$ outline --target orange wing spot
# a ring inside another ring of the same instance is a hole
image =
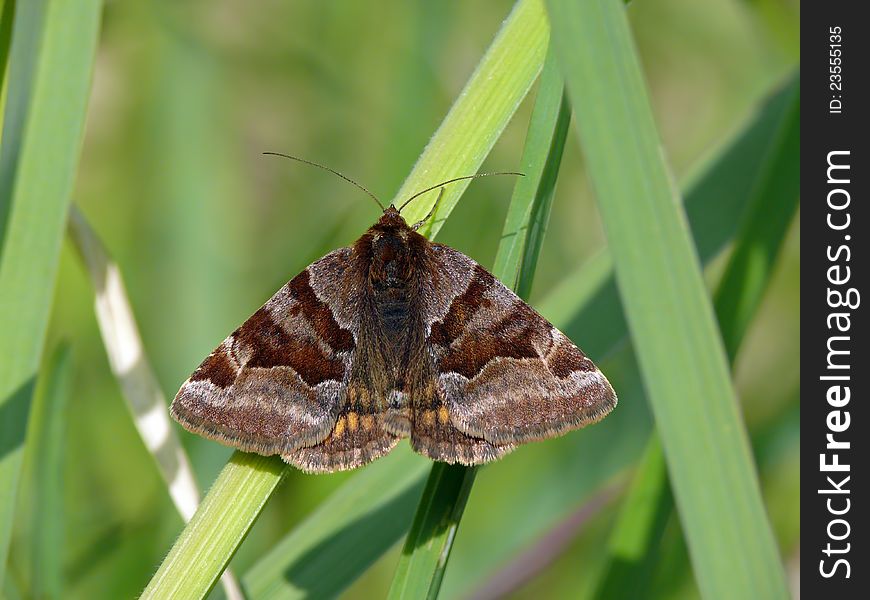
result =
[[[361,388],[358,390],[357,401],[362,408],[368,408],[371,403],[371,399],[368,390],[365,388]]]
[[[372,429],[374,425],[374,418],[370,415],[363,415],[361,421],[362,419],[362,425],[365,430],[368,431]]]
[[[349,430],[353,432],[357,430],[358,426],[358,417],[357,413],[353,412],[349,412],[347,415],[347,425]]]
[[[449,414],[447,409],[443,405],[438,408],[438,418],[439,422],[443,425],[447,424],[449,420]]]
[[[435,415],[434,411],[430,410],[425,410],[422,415],[424,426],[430,427],[434,425],[435,421]]]
[[[332,435],[334,438],[338,438],[342,436],[345,430],[346,424],[346,420],[344,416],[339,417],[333,430]]]

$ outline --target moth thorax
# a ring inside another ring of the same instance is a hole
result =
[[[376,290],[388,290],[392,288],[405,288],[411,276],[411,264],[406,240],[395,234],[383,234],[372,240],[372,261],[370,271],[370,276],[372,283]]]

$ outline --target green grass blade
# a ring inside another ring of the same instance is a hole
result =
[[[556,181],[569,126],[571,112],[567,97],[563,92],[561,98],[558,116],[553,132],[551,145],[548,151],[545,166],[536,191],[531,214],[527,226],[529,230],[519,268],[516,291],[521,298],[528,299],[531,293],[535,270],[546,230],[549,222]]]
[[[655,554],[673,509],[673,498],[668,482],[664,455],[658,436],[653,435],[638,466],[638,470],[610,538],[608,546],[608,562],[593,598],[645,598],[656,562]]]
[[[0,597],[4,600],[25,600],[25,596],[23,596],[17,586],[13,581],[11,577],[6,577],[3,582],[2,587],[0,590]]]
[[[788,596],[782,567],[763,505],[744,427],[738,411],[724,353],[695,252],[664,162],[623,6],[614,0],[587,0],[577,3],[555,0],[548,2],[554,39],[577,118],[579,138],[588,163],[611,250],[620,291],[647,390],[661,435],[674,491],[700,589],[707,598],[759,597],[782,598]]]
[[[11,50],[2,148],[0,152],[0,222],[2,246],[0,253],[0,372],[0,583],[3,579],[19,475],[24,430],[34,379],[42,352],[66,216],[76,170],[98,33],[101,2],[94,0],[75,2],[34,0],[17,6]]]
[[[519,0],[454,104],[392,201],[398,206],[413,194],[447,179],[476,173],[537,77],[543,64],[549,33],[546,17],[540,0]],[[434,217],[419,231],[431,239],[435,236],[469,184],[468,180],[448,185]],[[422,218],[430,211],[437,194],[428,194],[408,206],[402,213],[410,224]]]
[[[141,599],[175,598],[180,600],[204,598],[212,589],[250,529],[269,497],[280,482],[287,466],[277,457],[266,457],[235,451],[192,518],[185,528],[142,594]]]
[[[714,303],[727,354],[733,360],[750,321],[757,309],[788,227],[795,215],[799,199],[799,142],[800,138],[799,121],[800,109],[799,82],[795,81],[791,87],[790,108],[779,131],[753,194],[751,207],[739,231],[736,244],[714,298]]]
[[[543,8],[538,0],[520,0],[506,21],[462,93],[429,143],[396,198],[405,198],[429,185],[456,175],[476,171],[534,81],[541,67],[547,42],[548,30]],[[232,506],[248,525],[252,524],[263,504],[274,489],[282,472],[275,468],[245,474],[264,497],[247,496],[248,513],[241,511],[244,507],[238,498],[221,498],[219,494],[230,494],[230,486],[215,487],[209,494],[214,508],[209,516],[201,519],[221,518],[221,511]],[[183,533],[147,589],[153,594],[164,594],[179,578],[184,579],[184,571],[197,561],[196,555],[201,552],[193,542],[200,537],[188,533],[197,517]],[[211,558],[208,562],[211,568],[223,568],[241,540],[232,541],[228,538],[223,543],[212,545],[207,550]],[[427,233],[433,237],[466,186],[456,185],[449,187],[442,201],[440,216]],[[203,591],[202,583],[208,583],[209,577],[184,580],[180,592],[195,597]],[[416,201],[403,213],[409,222],[422,218],[432,205]],[[242,477],[243,463],[233,466],[231,474],[226,467],[218,479]],[[216,560],[220,552],[230,553]]]
[[[783,112],[779,130],[772,140],[770,149],[757,168],[757,182],[752,190],[749,207],[732,253],[714,298],[716,312],[729,360],[733,361],[750,319],[754,316],[770,278],[776,258],[798,206],[799,132],[799,83],[796,79],[787,89],[789,106]],[[655,489],[657,494],[647,497],[641,492],[627,496],[609,545],[609,558],[595,597],[602,598],[637,597],[639,590],[647,589],[658,557],[656,549],[673,508],[673,500],[668,484],[666,467],[663,461],[652,458],[642,466],[636,478],[635,489]],[[662,451],[659,437],[654,434],[648,444],[647,456],[659,457]]]
[[[432,467],[394,575],[388,597],[392,599],[407,598],[437,598],[449,555],[477,470],[473,467],[435,463]]]
[[[0,14],[0,90],[5,89],[6,76],[14,17],[16,4],[15,0],[6,0],[3,4]],[[5,217],[0,217],[0,232],[3,228]],[[0,234],[0,247],[2,247],[2,234]]]
[[[550,56],[543,70],[542,80],[530,123],[524,151],[523,164],[528,176],[516,184],[493,272],[495,276],[515,288],[528,293],[550,211],[555,184],[570,119],[570,110],[564,98],[562,81],[554,57]],[[390,592],[390,598],[422,597],[435,598],[438,594],[455,537],[476,473],[476,468],[436,463],[432,469],[395,573]]]
[[[430,463],[403,446],[367,467],[335,492],[298,526],[278,543],[243,576],[243,584],[250,597],[258,599],[326,598],[338,595],[376,560],[405,535],[421,495]]]
[[[21,541],[29,556],[27,568],[30,596],[36,598],[62,598],[62,569],[61,552],[64,547],[63,522],[63,494],[62,475],[65,440],[65,421],[71,382],[71,355],[69,346],[63,343],[51,356],[38,384],[28,426],[21,491],[19,510],[22,517],[29,525]]]
[[[520,265],[535,265],[550,212],[558,171],[570,121],[570,108],[564,95],[564,84],[557,64],[550,50],[541,73],[537,97],[542,100],[536,102],[525,144],[520,169],[526,176],[515,184],[492,272],[513,288],[520,279],[524,282],[522,289],[517,288],[517,293],[522,297],[528,297],[533,277],[517,270]],[[536,212],[532,215],[533,206]]]

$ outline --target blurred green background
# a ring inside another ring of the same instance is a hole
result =
[[[398,188],[511,8],[512,2],[243,2],[239,0],[160,2],[106,2],[81,163],[74,198],[122,268],[146,349],[168,398],[204,356],[288,279],[331,249],[352,242],[379,214],[366,196],[328,173],[260,153],[286,152],[324,163],[353,177],[386,199]],[[94,318],[92,287],[69,244],[64,247],[47,348],[70,340],[74,369],[64,464],[65,596],[73,598],[121,598],[139,594],[182,527],[156,468],[134,428],[108,364]],[[747,120],[762,99],[778,87],[799,61],[799,4],[788,0],[636,1],[628,8],[667,156],[678,180],[685,180]],[[628,465],[606,482],[606,489],[621,492],[650,429],[647,408],[627,412],[622,405],[605,423],[559,440],[526,446],[480,473],[461,526],[443,588],[445,597],[469,596],[540,535],[540,523],[557,524],[589,501],[586,497],[567,507],[558,491],[533,485],[545,471],[569,488],[615,455]],[[799,543],[799,224],[794,223],[763,305],[737,360],[736,379],[747,422],[755,440],[765,501],[790,577],[796,578]],[[605,243],[574,136],[569,136],[551,221],[538,266],[532,298],[533,305]],[[600,558],[619,504],[609,491],[556,559],[513,593],[518,597],[571,597]],[[486,266],[492,264],[513,183],[508,177],[475,181],[438,237]],[[310,477],[294,471],[271,500],[232,563],[240,574],[348,477],[348,473]],[[671,519],[654,585],[660,597],[697,597],[676,519]],[[518,167],[531,105],[527,100],[489,158],[484,169],[509,170]],[[201,487],[206,489],[230,455],[229,449],[182,432]],[[399,547],[387,554],[346,592],[350,598],[381,597],[389,586]],[[609,357],[594,356],[626,402],[643,402],[636,379],[625,377],[627,359],[618,352]],[[578,456],[569,452],[576,437],[596,435],[598,456]],[[504,522],[510,506],[522,505],[528,520]],[[582,330],[573,339],[583,348]],[[715,281],[716,263],[707,272]]]

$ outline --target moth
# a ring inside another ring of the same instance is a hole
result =
[[[575,344],[474,260],[445,245],[431,242],[416,231],[429,217],[409,227],[400,211],[421,191],[399,207],[387,206],[378,221],[349,247],[340,248],[319,259],[287,283],[207,357],[181,387],[171,406],[171,415],[189,431],[245,451],[275,455],[306,472],[317,473],[357,468],[389,452],[402,438],[409,437],[413,450],[436,461],[475,465],[497,460],[520,444],[557,436],[602,419],[618,402],[607,378]]]

